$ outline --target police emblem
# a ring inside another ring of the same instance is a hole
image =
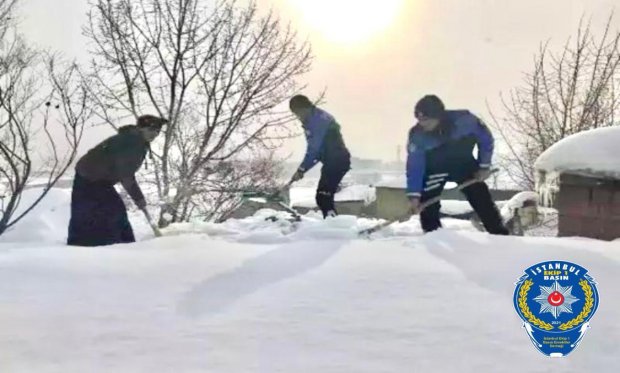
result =
[[[524,326],[531,340],[539,351],[548,356],[555,357],[566,356],[575,349],[582,340],[589,326],[589,322],[598,308],[598,293],[595,282],[586,269],[573,263],[561,261],[552,261],[537,264],[525,270],[525,274],[517,281],[514,296],[514,305],[517,313],[524,322]]]

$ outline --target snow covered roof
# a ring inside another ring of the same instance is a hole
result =
[[[343,202],[362,201],[366,204],[372,203],[376,198],[375,188],[367,185],[351,185],[345,187],[335,195],[335,202]],[[316,193],[315,188],[308,188],[301,187],[297,188],[291,188],[290,193],[290,199],[293,206],[297,207],[312,208],[316,207],[315,194]]]
[[[386,177],[376,184],[376,187],[384,188],[399,189],[406,189],[407,183],[406,174],[401,176],[394,176]],[[445,187],[448,189],[456,188],[457,184],[452,182],[448,182]]]
[[[540,155],[535,164],[537,170],[560,173],[568,172],[591,176],[599,176],[620,178],[620,126],[614,126],[585,131],[569,136],[553,145]]]

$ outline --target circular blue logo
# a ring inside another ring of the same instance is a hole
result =
[[[589,322],[598,308],[598,293],[595,281],[588,273],[586,269],[573,263],[562,261],[551,261],[537,264],[525,270],[525,275],[520,278],[516,285],[514,296],[514,305],[518,315],[523,320],[525,329],[538,350],[548,356],[557,357],[566,356],[576,348],[583,338],[589,326]]]

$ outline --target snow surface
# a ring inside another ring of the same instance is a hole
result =
[[[553,145],[540,155],[535,164],[536,169],[545,171],[549,173],[559,173],[567,171],[580,174],[620,178],[620,126],[614,126],[585,131],[569,136]]]
[[[50,180],[49,176],[45,177],[29,177],[28,180],[27,185],[30,186],[38,186],[47,185]],[[65,185],[69,185],[73,182],[73,177],[65,176],[61,176],[57,181],[57,183],[60,183]]]
[[[527,201],[532,201],[535,203],[537,203],[539,197],[536,192],[529,191],[525,191],[516,194],[509,200],[501,204],[500,212],[504,221],[507,221],[513,218],[517,209],[522,208],[524,203]]]
[[[57,243],[61,243],[66,242],[68,224],[70,217],[71,189],[65,189],[51,188],[46,197],[41,200],[34,209],[15,225],[6,232],[0,236],[0,242],[18,241],[38,243],[42,242]],[[24,191],[18,208],[11,220],[16,218],[23,213],[25,209],[30,207],[35,200],[39,198],[42,192],[42,188],[32,188]]]
[[[440,206],[440,211],[445,214],[452,215],[459,215],[471,213],[473,212],[473,208],[471,206],[468,201],[456,200],[443,200],[440,202],[441,208]]]
[[[377,222],[345,215],[325,221],[312,212],[296,225],[285,220],[265,221],[265,217],[288,215],[263,209],[255,217],[218,224],[197,223],[171,226],[162,238],[154,239],[139,214],[130,216],[141,242],[101,248],[66,247],[55,240],[65,234],[66,226],[54,233],[54,227],[30,224],[26,230],[17,225],[10,243],[0,236],[0,372],[322,372],[617,372],[620,361],[620,327],[618,316],[620,297],[620,241],[604,242],[590,239],[501,237],[475,232],[470,223],[444,218],[446,229],[422,236],[417,219],[395,225],[367,240],[356,237],[356,230]],[[546,260],[569,260],[586,267],[599,283],[601,305],[581,346],[566,359],[549,359],[540,354],[531,343],[512,305],[514,284],[528,266]],[[47,204],[56,208],[46,218],[58,217],[58,227],[68,207],[60,208],[68,196],[54,193]],[[30,234],[43,238],[34,243]]]

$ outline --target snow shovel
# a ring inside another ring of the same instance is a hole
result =
[[[161,232],[157,226],[154,223],[149,213],[146,209],[147,208],[142,208],[141,210],[144,214],[156,237],[161,237],[163,236]]]
[[[392,219],[378,224],[370,228],[365,229],[360,231],[358,235],[365,235],[367,236],[380,230],[396,222],[408,220],[412,216],[408,212],[407,214],[396,219]],[[441,201],[441,196],[438,196],[421,203],[417,213],[420,213],[430,206]],[[481,181],[477,179],[472,179],[462,183],[452,190],[460,191],[465,188]],[[497,173],[498,169],[492,169],[491,174]]]

